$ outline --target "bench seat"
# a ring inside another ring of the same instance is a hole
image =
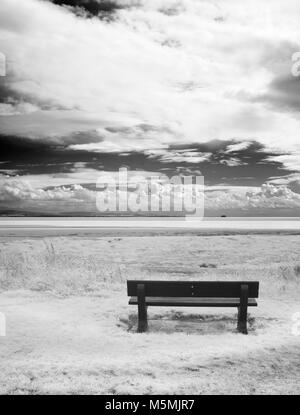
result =
[[[198,307],[239,307],[240,303],[240,298],[227,298],[199,297],[195,298],[189,297],[145,297],[146,306],[175,306]],[[138,305],[138,298],[134,296],[129,299],[129,305]],[[248,298],[248,306],[257,306],[256,300],[252,298]]]
[[[247,311],[248,307],[254,307],[258,305],[256,301],[259,293],[259,281],[181,281],[133,280],[127,280],[127,292],[129,299],[129,305],[137,305],[138,311],[138,332],[145,332],[148,328],[148,321],[147,312],[148,306],[193,307],[226,307],[237,308],[238,311],[237,326],[238,331],[244,334],[248,334],[247,327]]]

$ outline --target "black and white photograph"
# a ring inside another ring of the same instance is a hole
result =
[[[199,412],[198,398],[210,395],[300,395],[300,0],[0,0],[0,395],[95,395],[106,400],[103,408],[108,412],[118,410],[136,413],[165,410]],[[135,396],[148,397],[145,405]]]

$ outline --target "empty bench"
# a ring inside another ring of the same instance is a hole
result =
[[[147,306],[202,307],[236,307],[238,310],[238,322],[237,327],[239,332],[247,334],[247,311],[248,307],[257,306],[257,301],[259,289],[259,282],[255,281],[170,281],[149,281],[127,280],[127,292],[130,297],[129,304],[138,306],[138,332],[146,332],[148,327],[147,310]]]

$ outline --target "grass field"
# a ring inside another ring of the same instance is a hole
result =
[[[150,236],[60,237],[33,238],[27,237],[0,237],[0,311],[6,315],[7,332],[5,337],[0,337],[0,392],[13,394],[34,393],[91,393],[106,394],[157,393],[182,394],[231,393],[254,394],[275,393],[300,394],[300,337],[294,334],[292,317],[299,309],[300,282],[299,235],[194,235],[168,236],[167,230],[165,236]],[[136,307],[127,306],[126,282],[129,278],[189,280],[260,280],[259,307],[250,310],[248,337],[236,332],[236,311],[231,309],[149,308],[149,333],[136,334]]]

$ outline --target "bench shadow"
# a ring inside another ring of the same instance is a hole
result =
[[[173,310],[162,313],[158,313],[149,315],[148,323],[149,327],[149,333],[164,333],[168,334],[177,333],[196,334],[200,335],[213,334],[218,335],[226,333],[237,333],[237,313],[231,314],[208,314],[186,313]],[[254,333],[259,329],[263,329],[272,324],[273,318],[252,317],[250,313],[248,315],[248,333]],[[128,317],[120,317],[118,326],[127,331],[128,332],[137,333],[137,313],[130,313]]]

